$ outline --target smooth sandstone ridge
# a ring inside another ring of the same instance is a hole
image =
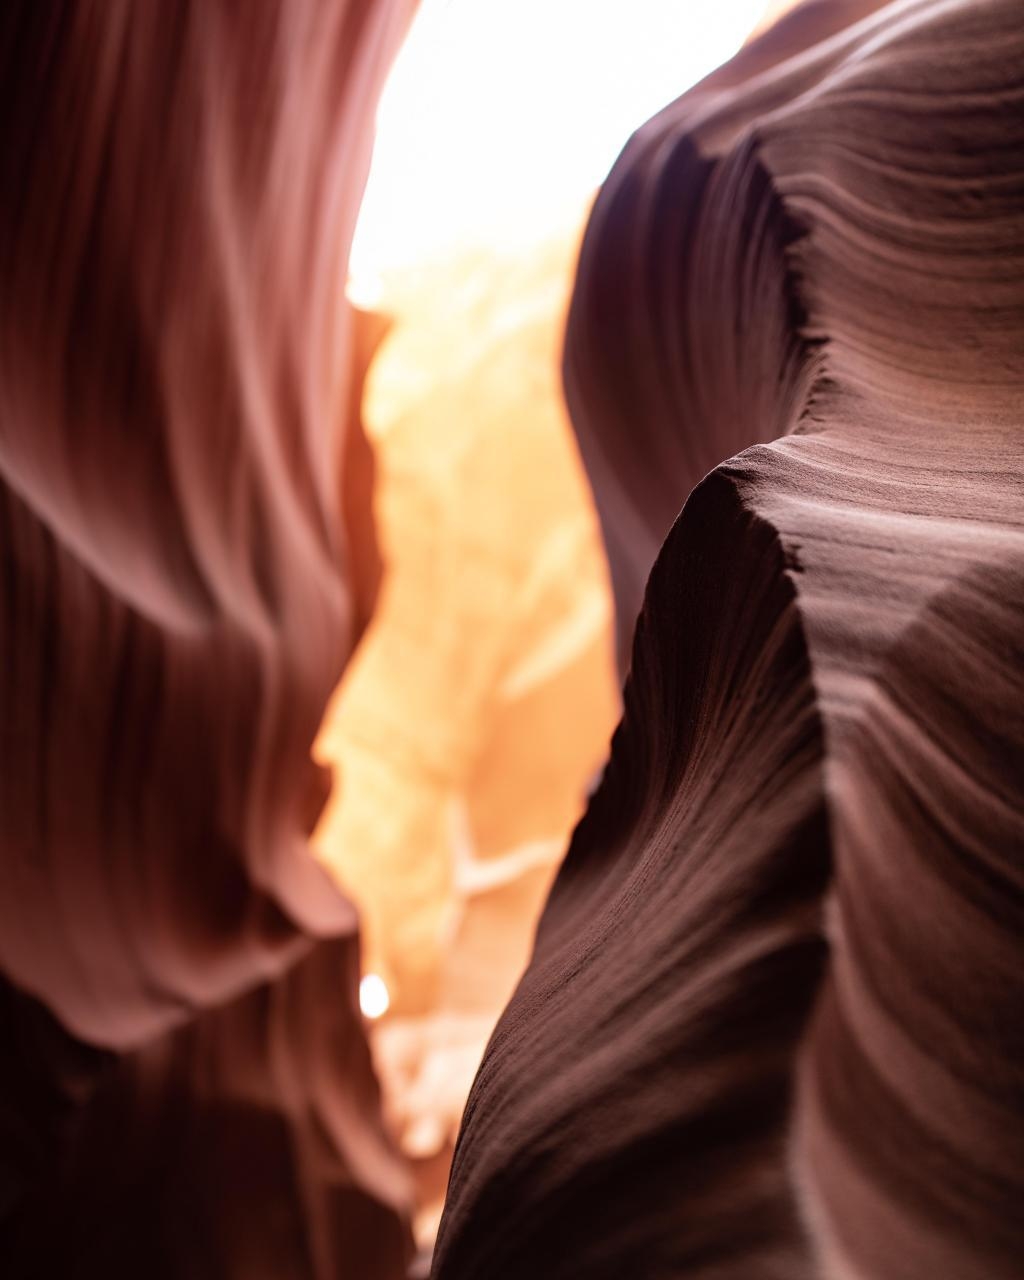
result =
[[[343,296],[348,252],[369,160],[374,102],[412,6],[386,0],[48,4],[16,0],[0,13],[0,752],[0,1271],[5,1277],[168,1276],[197,1279],[403,1275],[409,1247],[406,1173],[385,1137],[357,1001],[358,946],[353,909],[312,855],[307,840],[330,784],[309,751],[366,609],[375,569],[371,527],[346,475],[360,454],[349,392],[358,373],[352,317]]]
[[[606,533],[624,640],[655,555],[634,638],[623,716],[602,785],[581,821],[542,918],[531,963],[490,1042],[465,1113],[434,1263],[437,1280],[699,1277],[703,1280],[1015,1280],[1024,1256],[1024,564],[1024,85],[1024,29],[1017,0],[909,0],[802,49],[798,24],[819,31],[823,5],[809,6],[637,132],[600,194],[583,249],[566,347],[567,392]]]

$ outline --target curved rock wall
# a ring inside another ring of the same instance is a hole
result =
[[[1024,32],[1013,0],[909,0],[780,62],[757,48],[644,126],[623,154],[597,205],[581,261],[565,359],[569,397],[606,531],[624,637],[648,566],[662,540],[636,629],[623,717],[603,784],[578,828],[542,919],[531,964],[494,1034],[467,1106],[435,1262],[436,1277],[646,1277],[1013,1280],[1023,1257],[1024,1075],[1021,1070],[1024,850],[1024,487],[1021,477],[1024,364]]]
[[[353,911],[306,844],[329,784],[309,755],[322,713],[355,639],[355,626],[374,567],[366,520],[342,509],[343,473],[351,455],[352,318],[343,296],[348,251],[370,155],[373,103],[411,7],[404,2],[133,3],[5,4],[0,22],[0,526],[4,565],[0,615],[0,946],[4,1097],[0,1131],[0,1267],[5,1275],[400,1276],[407,1245],[404,1172],[385,1139],[356,1000],[358,942]]]

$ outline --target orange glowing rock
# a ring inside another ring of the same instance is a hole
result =
[[[596,520],[562,403],[558,375],[561,334],[577,244],[574,230],[513,257],[474,251],[388,279],[385,305],[396,321],[370,374],[363,416],[376,451],[378,536],[387,571],[374,618],[326,719],[316,750],[341,779],[316,833],[320,856],[357,900],[363,914],[366,967],[384,978],[396,1011],[424,1011],[465,1002],[497,1013],[523,961],[536,910],[604,752],[617,710],[610,649],[610,598]],[[452,996],[450,951],[477,911],[495,918],[488,933],[501,939],[487,963],[457,966],[462,997]]]

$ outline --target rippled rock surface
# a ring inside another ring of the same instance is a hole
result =
[[[405,1173],[385,1138],[356,996],[358,958],[354,911],[310,853],[307,838],[327,794],[327,778],[309,750],[372,594],[375,560],[362,486],[344,479],[360,452],[349,397],[356,366],[352,316],[343,298],[347,255],[368,163],[375,96],[408,16],[406,3],[228,2],[43,4],[16,0],[0,14],[0,410],[0,974],[0,1270],[6,1276],[391,1277],[403,1274],[408,1247]]]
[[[626,646],[644,581],[621,722],[603,783],[578,828],[540,924],[533,960],[494,1034],[467,1106],[434,1268],[439,1280],[605,1277],[807,1280],[1013,1280],[1024,1256],[1024,979],[1024,486],[1021,478],[1024,370],[1024,29],[1014,0],[931,0],[893,5],[819,42],[827,6],[809,6],[637,132],[599,196],[583,251],[566,347],[567,391],[604,526]]]

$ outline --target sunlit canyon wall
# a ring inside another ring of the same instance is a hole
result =
[[[575,225],[513,250],[470,248],[386,276],[379,301],[392,319],[368,382],[363,414],[376,456],[376,513],[381,553],[386,569],[373,619],[326,715],[315,753],[334,767],[336,786],[314,835],[314,847],[360,906],[365,968],[390,1004],[371,1034],[390,1120],[415,1173],[417,1235],[425,1245],[432,1241],[461,1110],[487,1039],[527,959],[537,916],[572,828],[603,761],[619,707],[611,644],[612,602],[596,518],[560,395],[558,359],[583,212]]]

